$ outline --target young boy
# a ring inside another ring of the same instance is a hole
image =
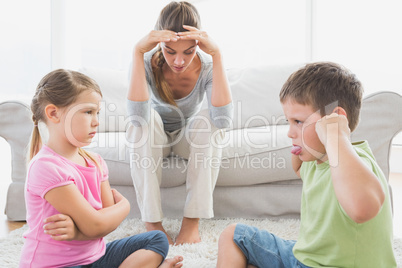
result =
[[[295,171],[303,180],[301,208],[301,223],[298,241],[284,240],[266,231],[240,224],[228,226],[220,236],[217,267],[333,267],[390,268],[397,267],[392,246],[393,235],[391,203],[386,179],[379,167],[366,141],[350,143],[350,134],[356,127],[358,123],[363,90],[361,83],[350,71],[334,63],[323,62],[309,64],[292,74],[284,85],[280,93],[280,100],[286,117],[290,126],[288,134],[294,145],[292,149],[292,165]]]

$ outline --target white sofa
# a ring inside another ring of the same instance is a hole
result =
[[[259,218],[270,217],[299,217],[302,181],[294,174],[291,165],[291,141],[287,136],[288,125],[283,115],[278,95],[283,84],[290,74],[302,65],[288,65],[286,66],[263,66],[228,70],[228,76],[232,91],[235,109],[234,114],[233,127],[227,130],[228,143],[223,152],[222,164],[214,194],[214,205],[215,217],[221,218],[230,217]],[[125,195],[132,203],[130,217],[140,217],[136,202],[136,198],[130,174],[130,159],[127,149],[128,144],[125,133],[129,123],[126,113],[126,95],[128,84],[127,71],[83,68],[81,71],[93,78],[99,83],[104,96],[103,106],[101,111],[99,132],[89,149],[102,155],[109,167],[111,185]],[[12,154],[12,182],[9,187],[7,197],[6,212],[8,219],[14,221],[25,220],[25,208],[23,192],[26,172],[26,149],[32,127],[31,115],[28,105],[14,101],[0,103],[0,135],[10,143]],[[364,98],[360,123],[352,137],[352,141],[367,139],[383,171],[388,179],[391,142],[394,136],[402,130],[402,96],[391,92],[379,92]],[[174,156],[164,159],[162,185],[162,205],[166,218],[181,218],[186,194],[185,183],[185,160]]]

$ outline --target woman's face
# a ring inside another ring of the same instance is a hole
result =
[[[161,45],[163,55],[168,65],[174,73],[182,73],[189,67],[195,56],[196,52],[197,42],[194,40],[181,40],[174,42],[162,42]]]

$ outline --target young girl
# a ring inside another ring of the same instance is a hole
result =
[[[231,94],[224,67],[220,49],[205,31],[201,31],[200,17],[196,8],[190,3],[172,1],[161,11],[154,30],[147,35],[136,44],[133,53],[131,79],[128,95],[128,114],[132,119],[132,126],[127,130],[130,141],[134,143],[132,154],[137,155],[139,159],[152,159],[151,163],[161,163],[162,158],[172,153],[189,160],[186,170],[186,187],[187,195],[184,208],[182,226],[175,242],[176,244],[197,243],[201,241],[198,227],[200,218],[210,218],[214,217],[213,204],[213,192],[218,176],[222,151],[221,147],[225,133],[222,129],[230,126],[233,115],[233,108]],[[162,176],[161,164],[149,169],[133,164],[130,169],[142,218],[146,225],[147,230],[160,230],[166,232],[162,224],[163,215],[161,203],[160,186]],[[206,95],[209,109],[199,112]],[[144,136],[149,138],[144,144],[140,144]],[[199,164],[210,163],[212,158],[214,164]],[[169,242],[173,243],[172,239],[168,236]]]
[[[130,207],[128,200],[117,191],[111,189],[108,180],[108,169],[103,159],[98,155],[86,152],[81,147],[90,144],[99,124],[97,116],[102,95],[97,83],[81,73],[60,69],[47,74],[39,84],[31,104],[34,125],[30,150],[30,162],[27,174],[25,197],[29,230],[23,235],[26,239],[22,250],[20,267],[68,267],[86,265],[90,267],[159,267],[181,267],[181,256],[164,261],[168,251],[168,241],[162,232],[149,232],[111,242],[106,245],[102,237],[114,230],[129,213]],[[49,133],[49,139],[43,145],[38,126],[39,121],[45,123]]]

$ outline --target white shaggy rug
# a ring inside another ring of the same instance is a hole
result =
[[[211,268],[216,266],[219,234],[230,224],[239,222],[255,226],[262,229],[265,229],[285,239],[297,239],[299,226],[299,220],[293,219],[263,220],[227,219],[221,220],[216,219],[212,220],[200,220],[200,230],[202,242],[198,244],[175,246],[171,246],[168,257],[172,257],[176,255],[180,255],[184,257],[184,267],[193,268]],[[26,224],[25,226],[12,232],[5,238],[0,239],[0,268],[13,268],[18,267],[20,252],[23,242],[22,234],[27,228]],[[130,219],[123,222],[120,227],[106,237],[108,241],[144,232],[145,230],[143,223],[138,219]],[[164,227],[173,239],[177,236],[181,224],[180,220],[168,219],[164,221]],[[398,267],[402,268],[402,239],[398,238],[394,240],[394,249]]]

